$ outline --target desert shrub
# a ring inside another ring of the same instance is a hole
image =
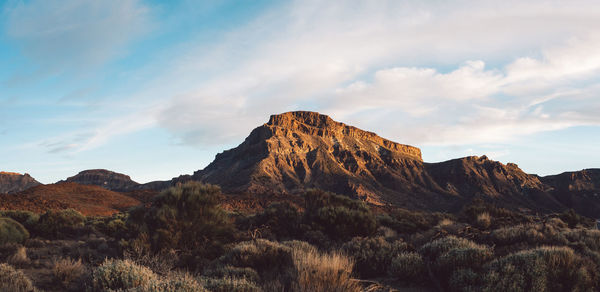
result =
[[[267,291],[358,291],[355,283],[350,277],[353,267],[353,263],[351,259],[339,253],[321,253],[313,246],[304,242],[296,241],[290,241],[282,243],[273,242],[262,239],[239,243],[234,246],[216,262],[214,267],[205,274],[207,283],[221,283],[226,282],[230,279],[245,279],[252,283],[252,271],[257,271],[259,280],[255,282],[258,283]],[[233,271],[231,267],[248,269]],[[224,270],[219,271],[220,267],[228,267]],[[223,275],[220,281],[214,279]],[[242,291],[255,291],[253,290],[238,290]],[[210,290],[210,286],[205,286]]]
[[[247,218],[247,221],[244,228],[249,230],[262,227],[266,227],[275,239],[281,240],[295,238],[299,237],[301,232],[300,226],[302,217],[300,212],[293,206],[287,202],[281,203],[273,203],[271,204],[261,212]],[[267,234],[263,234],[264,237]]]
[[[493,261],[487,265],[487,271],[483,280],[483,291],[592,291],[599,288],[596,267],[578,256],[570,249],[566,247],[541,247],[539,248],[517,252]]]
[[[555,228],[564,229],[562,228],[567,228],[568,226],[565,222],[560,219],[560,218],[555,217],[553,218],[548,218],[547,220],[547,224],[554,226]]]
[[[218,261],[218,265],[245,268],[250,268],[256,271],[260,276],[261,282],[267,282],[278,278],[284,281],[287,286],[291,284],[293,273],[292,269],[294,264],[291,248],[282,244],[262,239],[257,240],[242,242],[235,245],[224,255]]]
[[[499,245],[510,245],[520,243],[524,243],[535,246],[544,245],[566,245],[568,241],[563,234],[552,225],[546,224],[529,224],[500,228],[493,231],[490,236],[492,242]]]
[[[94,270],[92,277],[92,286],[97,291],[117,290],[124,289],[122,290],[137,288],[143,291],[142,289],[154,283],[158,283],[158,277],[149,269],[143,266],[139,266],[128,260],[123,260],[107,259],[106,261]]]
[[[494,220],[490,222],[490,226],[495,228],[505,226],[510,226],[518,224],[532,223],[532,219],[526,215],[500,207],[494,205],[477,198],[463,208],[460,213],[459,217],[462,220],[473,225],[477,225],[477,217],[481,214],[486,213],[490,215]]]
[[[425,264],[421,255],[415,252],[402,252],[395,255],[391,260],[390,266],[388,272],[391,277],[401,280],[413,283],[418,283],[424,281],[428,277],[427,273],[427,269]]]
[[[36,233],[47,236],[53,237],[57,237],[74,233],[78,229],[84,226],[86,217],[79,212],[73,209],[65,209],[61,210],[48,210],[47,212],[40,216],[38,223],[35,227]]]
[[[343,251],[354,259],[355,263],[355,271],[363,278],[368,278],[386,274],[392,260],[399,253],[407,250],[407,244],[401,241],[388,242],[382,237],[374,237],[368,238],[356,237],[342,246]]]
[[[578,225],[586,227],[594,227],[595,225],[595,220],[580,215],[576,213],[573,209],[569,209],[559,215],[559,217],[563,222],[567,223],[570,228],[576,228]]]
[[[205,292],[207,291],[204,287],[201,282],[194,277],[187,273],[170,273],[163,278],[159,281],[153,284],[149,285],[150,287],[145,289],[149,292],[151,291],[154,292]]]
[[[488,261],[492,259],[493,254],[490,248],[482,245],[471,247],[460,247],[451,249],[438,258],[435,263],[436,270],[448,273],[457,268],[478,268]]]
[[[23,272],[15,270],[12,266],[2,263],[0,266],[0,291],[25,292],[36,291],[31,281]]]
[[[470,283],[465,283],[466,279],[471,279],[466,273],[470,271],[479,272],[484,264],[491,260],[493,256],[493,252],[488,246],[477,244],[469,240],[452,236],[448,236],[428,243],[421,247],[420,252],[431,262],[433,271],[442,286],[446,286],[450,290],[461,290],[451,285],[456,285],[457,281],[463,283],[467,286],[476,285],[476,282]]]
[[[226,266],[217,266],[212,268],[205,271],[203,275],[208,278],[216,279],[227,278],[239,279],[243,278],[248,280],[252,282],[257,282],[261,279],[258,274],[254,269],[247,267],[236,267],[228,265]]]
[[[376,233],[377,224],[375,216],[363,202],[320,190],[309,190],[305,195],[305,212],[304,221],[314,230],[321,231],[332,239],[344,241],[356,236],[367,236]]]
[[[450,219],[448,214],[431,213],[420,211],[397,208],[386,214],[380,215],[378,218],[379,223],[382,225],[393,229],[400,233],[406,233],[410,234],[421,231],[427,230],[433,227],[445,218]]]
[[[600,230],[580,228],[567,230],[562,234],[570,241],[573,242],[580,242],[593,251],[600,252]]]
[[[76,261],[70,258],[62,258],[54,261],[52,270],[54,275],[55,279],[59,281],[65,288],[70,286],[73,282],[81,278],[86,272],[86,268],[80,259]]]
[[[209,291],[214,292],[259,292],[263,290],[255,283],[245,278],[224,277],[222,278],[201,278],[201,282],[204,287]]]
[[[18,222],[10,218],[0,218],[0,244],[13,243],[24,243],[29,237],[29,232]]]
[[[477,226],[483,229],[486,229],[490,227],[491,223],[491,217],[489,213],[485,212],[478,214],[476,218],[476,222]]]
[[[26,265],[30,263],[30,261],[27,255],[27,251],[26,247],[23,246],[19,246],[15,251],[7,260],[8,263],[13,266],[20,267]]]
[[[469,268],[460,268],[453,271],[448,281],[449,291],[460,291],[467,292],[474,291],[481,291],[480,282],[481,284],[481,274]]]
[[[362,291],[361,287],[351,277],[353,266],[353,261],[348,257],[338,252],[326,253],[321,253],[316,248],[296,243],[291,246],[296,246],[292,250],[296,275],[296,281],[292,287],[294,291],[335,292],[357,292]]]
[[[191,250],[196,256],[205,257],[213,257],[222,253],[223,243],[230,241],[233,236],[233,226],[226,212],[219,207],[221,193],[217,186],[203,184],[196,182],[188,182],[188,183],[170,188],[155,197],[149,210],[135,209],[130,212],[129,223],[133,230],[143,233],[147,232],[152,247],[154,251],[173,249]]]
[[[20,210],[4,210],[0,212],[0,217],[9,217],[23,225],[26,229],[30,230],[36,225],[39,219],[39,215],[30,211]]]
[[[443,254],[453,249],[460,248],[477,248],[481,246],[467,239],[455,237],[456,236],[448,236],[433,241],[426,244],[422,246],[418,251],[430,260],[434,260]]]

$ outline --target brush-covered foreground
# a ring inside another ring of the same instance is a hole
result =
[[[396,208],[370,208],[362,202],[342,196],[315,190],[305,193],[302,203],[280,202],[251,214],[221,209],[222,196],[218,187],[192,182],[165,190],[150,203],[110,217],[86,217],[74,210],[54,210],[41,214],[15,210],[0,212],[0,291],[341,291],[600,291],[600,230],[595,229],[594,222],[571,211],[560,214],[532,215],[496,207],[477,199],[455,214],[412,211]]]

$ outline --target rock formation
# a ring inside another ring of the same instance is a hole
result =
[[[36,186],[41,184],[33,178],[28,174],[24,174],[22,175],[18,173],[10,172],[0,172],[0,194],[7,193],[15,193]]]
[[[483,197],[513,205],[554,209],[561,205],[543,191],[547,188],[537,176],[526,174],[514,164],[505,165],[482,157],[468,157],[440,163],[423,163],[420,148],[396,143],[380,137],[374,133],[366,131],[334,121],[328,116],[313,112],[289,112],[278,115],[273,115],[267,123],[253,130],[239,147],[219,153],[213,162],[204,169],[194,173],[191,179],[219,185],[227,192],[272,193],[298,193],[310,188],[318,188],[352,196],[377,205],[390,204],[412,208],[448,210],[457,209],[467,200],[477,197]],[[541,206],[535,201],[542,198],[547,201]]]
[[[77,175],[67,178],[65,182],[72,182],[80,184],[89,185],[94,185],[102,187],[109,190],[123,192],[130,191],[136,188],[139,184],[133,180],[127,175],[103,169],[94,169],[92,170],[87,170],[79,172]]]

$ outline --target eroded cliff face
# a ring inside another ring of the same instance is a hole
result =
[[[9,193],[14,193],[22,191],[38,185],[41,184],[33,178],[28,174],[24,174],[22,175],[18,173],[10,172],[0,172],[0,194]]]
[[[133,180],[127,175],[103,169],[95,169],[91,170],[80,171],[77,175],[67,178],[65,182],[71,182],[86,185],[93,185],[102,187],[109,190],[123,192],[132,190],[136,188],[139,184]]]
[[[226,191],[235,192],[266,193],[299,193],[309,188],[318,188],[355,197],[377,205],[391,204],[405,207],[442,210],[457,209],[466,201],[478,196],[500,199],[508,203],[532,205],[545,187],[536,176],[526,174],[514,164],[505,165],[482,157],[468,157],[440,163],[423,163],[419,148],[393,142],[366,131],[334,121],[328,116],[313,112],[290,112],[271,116],[269,122],[253,130],[243,143],[237,147],[217,155],[216,159],[204,169],[196,172],[191,179],[221,185]],[[550,200],[549,208],[556,207],[555,201]]]

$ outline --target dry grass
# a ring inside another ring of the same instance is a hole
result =
[[[491,224],[491,216],[488,212],[484,212],[477,215],[476,219],[476,223],[478,226],[479,227],[485,229],[489,228]]]
[[[86,268],[84,264],[82,264],[81,259],[76,261],[70,258],[65,258],[54,261],[53,269],[53,273],[56,279],[65,287],[67,287],[74,281],[81,278],[86,272]]]
[[[21,267],[29,264],[31,262],[30,261],[27,255],[26,248],[22,246],[17,248],[14,254],[9,257],[8,256],[7,262],[12,265],[14,266]]]
[[[7,264],[0,264],[0,291],[21,292],[25,292],[36,291],[30,279],[20,271],[15,270],[13,267]]]
[[[354,263],[350,258],[338,252],[328,253],[321,253],[314,248],[305,248],[303,249],[294,249],[293,252],[294,263],[298,272],[297,285],[298,291],[315,292],[328,292],[361,291],[359,284],[351,278],[352,267]]]

